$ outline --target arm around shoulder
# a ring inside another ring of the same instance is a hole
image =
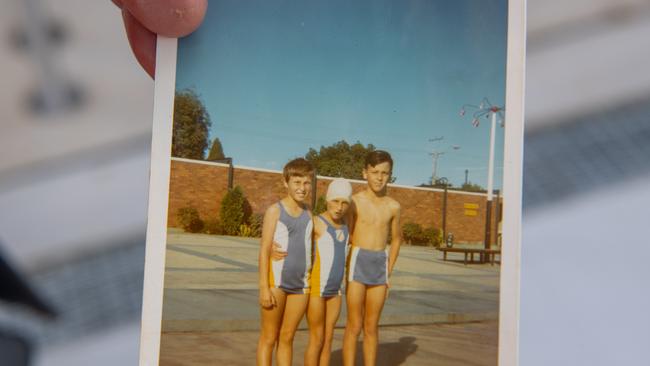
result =
[[[269,264],[273,242],[273,238],[277,222],[280,216],[280,211],[277,205],[271,205],[266,211],[264,215],[262,230],[262,235],[259,256],[259,273],[260,287],[268,286],[269,282],[268,278]]]
[[[327,230],[326,225],[321,218],[317,216],[313,216],[313,241],[315,241],[321,236],[323,232]]]

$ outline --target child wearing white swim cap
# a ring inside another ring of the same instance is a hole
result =
[[[340,314],[342,287],[345,276],[345,267],[350,235],[346,220],[347,213],[351,204],[352,186],[346,179],[338,178],[329,183],[326,196],[326,209],[321,215],[314,217],[313,247],[314,259],[310,280],[310,297],[307,314],[310,335],[304,361],[304,366],[321,365],[329,365],[334,328]]]
[[[330,201],[336,199],[342,199],[348,202],[351,202],[352,188],[351,184],[347,180],[343,178],[336,178],[329,184],[326,196],[326,201]]]

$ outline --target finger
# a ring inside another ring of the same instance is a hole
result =
[[[272,256],[275,258],[281,259],[287,256],[287,252],[273,252]]]
[[[127,36],[130,45],[136,58],[140,64],[149,75],[154,79],[155,67],[156,39],[156,35],[147,29],[135,19],[129,11],[123,8],[122,12]]]
[[[125,8],[148,29],[154,33],[169,37],[181,37],[187,35],[195,30],[202,22],[206,12],[207,6],[207,0],[120,0]]]
[[[274,306],[278,305],[277,304],[275,297],[272,294],[271,297],[271,304]]]

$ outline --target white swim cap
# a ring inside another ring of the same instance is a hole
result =
[[[343,199],[349,202],[351,201],[352,187],[350,183],[346,179],[340,178],[336,178],[329,184],[326,199],[328,201],[335,199]]]

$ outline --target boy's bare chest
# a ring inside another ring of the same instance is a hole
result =
[[[392,215],[391,211],[387,205],[381,204],[359,203],[357,206],[357,218],[356,220],[357,224],[370,225],[385,225],[389,223],[392,219]]]

